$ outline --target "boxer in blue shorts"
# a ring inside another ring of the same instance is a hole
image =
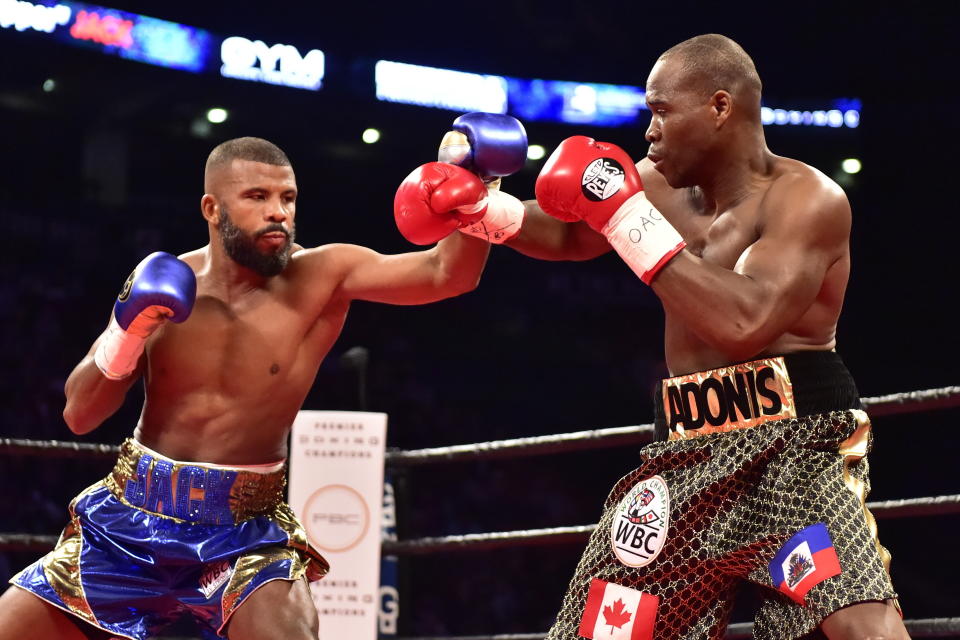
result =
[[[671,375],[660,389],[659,435],[672,438],[643,449],[643,464],[614,488],[597,530],[583,555],[549,639],[636,638],[678,639],[723,638],[736,581],[760,583],[773,604],[764,608],[754,629],[759,638],[795,638],[812,632],[836,638],[907,638],[869,514],[864,511],[869,423],[858,407],[856,388],[836,353],[836,330],[850,271],[851,206],[841,188],[821,172],[801,162],[773,154],[766,145],[761,117],[761,82],[751,57],[736,43],[721,34],[706,34],[681,42],[661,55],[647,77],[646,99],[651,115],[646,156],[637,163],[618,146],[577,135],[562,142],[544,165],[536,185],[536,201],[521,202],[505,193],[461,231],[545,260],[587,260],[613,250],[660,299],[665,311],[665,361]],[[602,321],[582,328],[603,335]],[[445,137],[443,145],[457,148],[455,138]]]
[[[124,284],[107,328],[67,379],[64,418],[73,433],[88,434],[119,408],[128,390],[142,377],[146,401],[132,438],[125,442],[113,473],[77,496],[70,505],[70,519],[54,551],[17,574],[0,600],[0,639],[37,639],[117,636],[141,640],[155,634],[170,620],[187,611],[212,633],[235,640],[261,638],[316,639],[319,621],[306,583],[324,575],[328,564],[308,544],[304,530],[283,500],[288,432],[323,359],[341,332],[351,300],[364,300],[394,304],[422,304],[461,294],[475,288],[489,252],[487,243],[451,232],[457,227],[431,214],[428,202],[433,196],[453,206],[473,203],[487,186],[466,169],[438,163],[419,172],[416,190],[405,180],[397,194],[395,215],[408,232],[432,235],[439,243],[428,250],[389,256],[355,245],[327,245],[307,250],[293,244],[297,186],[289,159],[276,145],[259,138],[238,138],[216,146],[207,159],[201,211],[210,231],[209,245],[178,257],[159,252],[144,258]],[[526,134],[490,151],[526,157]],[[522,132],[521,125],[509,117],[496,117],[493,125]]]

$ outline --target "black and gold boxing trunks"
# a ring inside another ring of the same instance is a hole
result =
[[[658,391],[656,424],[659,440],[641,450],[641,465],[619,481],[610,492],[600,520],[585,549],[548,638],[570,640],[581,637],[603,640],[654,638],[658,640],[723,638],[738,584],[745,581],[760,585],[763,601],[754,624],[755,638],[796,638],[814,631],[825,617],[848,604],[896,598],[888,572],[889,554],[877,542],[875,521],[864,505],[869,488],[867,453],[871,445],[871,427],[850,374],[836,352],[805,352],[753,361],[663,380]]]
[[[213,634],[222,636],[232,613],[257,589],[271,580],[317,580],[328,572],[327,562],[308,544],[305,531],[283,499],[286,476],[285,464],[233,467],[171,460],[128,438],[110,475],[82,492],[70,503],[70,519],[54,550],[13,577],[10,582],[97,627],[121,637],[144,640],[187,611]]]

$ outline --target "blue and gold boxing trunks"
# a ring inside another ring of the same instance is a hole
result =
[[[307,542],[305,531],[283,499],[286,473],[284,463],[253,467],[232,467],[173,461],[128,438],[110,475],[79,494],[70,504],[70,519],[54,550],[13,577],[11,583],[113,635],[143,640],[187,612],[200,624],[221,636],[232,613],[259,587],[272,580],[320,579],[328,570],[328,564]]]
[[[555,623],[547,637],[551,640],[723,639],[737,587],[745,581],[759,585],[764,599],[754,624],[754,638],[796,638],[815,632],[823,618],[850,604],[896,598],[888,572],[889,554],[878,544],[874,519],[864,505],[869,488],[867,455],[871,444],[871,428],[848,370],[835,352],[807,352],[763,359],[664,380],[657,395],[656,442],[641,450],[642,465],[615,484],[579,563]]]

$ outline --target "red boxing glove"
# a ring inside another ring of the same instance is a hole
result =
[[[487,187],[479,177],[460,167],[442,162],[430,162],[414,170],[399,186],[394,201],[394,213],[397,226],[402,235],[410,242],[420,245],[433,244],[461,227],[483,218],[487,208]]]
[[[583,221],[607,238],[611,245],[639,277],[648,285],[662,267],[686,246],[684,240],[669,223],[646,199],[638,172],[631,158],[619,147],[583,136],[573,136],[563,141],[544,165],[536,184],[536,198],[544,212],[566,222]]]
[[[584,221],[600,234],[610,218],[630,196],[643,190],[639,175],[631,158],[620,148],[611,144],[599,142],[585,136],[573,136],[563,141],[552,154],[543,167],[536,183],[536,199],[543,210],[550,215],[566,222]]]

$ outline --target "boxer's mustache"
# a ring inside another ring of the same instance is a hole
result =
[[[284,234],[288,238],[291,236],[290,231],[282,225],[278,223],[273,223],[262,229],[257,232],[256,237],[261,237],[266,234],[270,233],[279,232]]]

